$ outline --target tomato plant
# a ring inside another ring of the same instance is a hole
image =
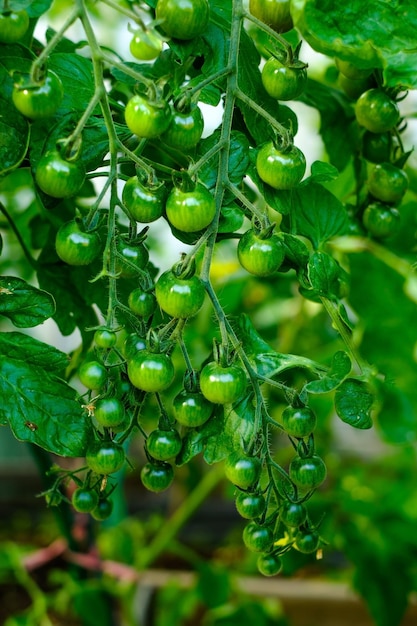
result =
[[[70,265],[88,265],[97,257],[101,249],[101,242],[97,232],[86,232],[76,220],[71,220],[60,226],[56,234],[55,243],[56,252],[61,260]]]
[[[253,552],[265,552],[271,547],[274,539],[272,530],[269,526],[257,524],[259,523],[252,521],[245,526],[243,533],[243,542],[248,549]]]
[[[132,218],[141,223],[150,223],[158,219],[163,213],[165,205],[165,192],[162,185],[150,185],[146,186],[140,182],[137,176],[132,176],[126,183],[123,189],[122,196],[123,201]]]
[[[408,188],[408,178],[406,173],[401,169],[390,163],[382,163],[376,165],[371,171],[368,180],[368,187],[369,191],[376,199],[386,203],[399,204]]]
[[[248,456],[242,453],[234,453],[228,457],[227,457],[225,465],[225,475],[231,482],[242,489],[247,489],[257,483],[260,477],[262,468],[262,464],[259,458],[254,456]]]
[[[88,467],[95,473],[105,475],[111,474],[117,472],[123,465],[125,461],[125,453],[123,447],[115,441],[108,440],[110,441],[98,441],[93,443],[87,448],[86,455],[86,462]]]
[[[162,134],[167,128],[170,122],[171,116],[170,110],[165,101],[151,101],[138,94],[131,97],[126,105],[125,112],[125,120],[128,127],[136,136],[143,138],[154,138]]]
[[[306,163],[304,155],[301,150],[294,145],[284,148],[280,148],[276,146],[271,142],[267,142],[260,149],[257,155],[256,162],[256,167],[259,177],[266,183],[275,189],[282,190],[292,189],[300,182],[304,175],[306,167]]]
[[[143,30],[139,28],[134,32],[129,45],[130,52],[136,59],[146,61],[152,60],[159,56],[163,47],[163,40],[157,33],[150,30]]]
[[[116,427],[125,420],[125,412],[124,405],[120,399],[116,397],[102,397],[95,403],[94,416],[98,423],[105,427],[110,428]]]
[[[29,17],[27,11],[23,10],[20,11],[0,12],[0,42],[8,44],[18,42],[27,32],[29,25]]]
[[[278,32],[286,32],[293,27],[293,22],[290,10],[290,0],[249,0],[249,7],[251,14]]]
[[[257,560],[257,565],[259,572],[265,576],[274,576],[280,573],[282,569],[282,559],[277,555],[273,553],[267,553],[259,556]]]
[[[260,236],[253,230],[248,230],[242,236],[239,241],[237,249],[238,257],[240,264],[250,273],[260,277],[270,275],[277,271],[284,259],[285,253],[283,245],[280,239],[274,235],[267,237]]]
[[[171,359],[167,354],[161,353],[152,353],[147,350],[141,350],[132,356],[131,360],[129,361],[127,370],[129,378],[132,384],[139,389],[149,392],[159,392],[164,390],[170,386],[173,381],[175,374],[174,367]]]
[[[395,208],[379,202],[373,202],[367,206],[362,216],[363,224],[371,236],[377,239],[384,239],[397,234],[400,226],[400,212]]]
[[[98,521],[103,521],[109,518],[113,511],[113,501],[108,498],[100,498],[97,504],[91,512],[91,516]]]
[[[170,487],[174,478],[174,472],[172,467],[173,466],[166,462],[155,464],[157,463],[148,462],[143,467],[140,474],[142,483],[149,491],[158,493],[164,491]]]
[[[193,149],[197,144],[201,138],[204,128],[204,119],[200,108],[196,105],[191,105],[188,110],[173,110],[170,123],[167,129],[160,138],[170,146],[181,151],[187,152]]]
[[[235,502],[237,511],[243,518],[248,519],[255,519],[261,516],[264,512],[266,507],[266,503],[265,499],[263,495],[259,493],[250,493],[240,492],[237,496]]]
[[[71,500],[72,505],[77,512],[84,513],[91,513],[98,503],[99,499],[98,495],[96,491],[89,488],[83,487],[79,487],[74,490],[72,495]]]
[[[45,153],[40,159],[37,165],[35,175],[35,179],[41,190],[45,193],[55,198],[66,198],[75,195],[80,189],[84,183],[85,175],[84,167],[80,162],[67,160],[56,149]]]
[[[146,445],[147,451],[152,458],[161,461],[166,461],[178,455],[182,446],[182,440],[177,430],[173,429],[168,430],[154,429],[149,435],[146,441]]]
[[[117,245],[116,264],[116,270],[121,277],[126,278],[134,278],[146,267],[149,257],[148,251],[142,242],[130,242],[120,238]]]
[[[216,212],[215,200],[209,190],[202,183],[197,183],[194,188],[188,190],[178,187],[174,187],[167,198],[166,205],[166,212],[169,222],[176,228],[181,231],[188,233],[199,231],[207,227],[212,221]]]
[[[368,130],[374,133],[383,133],[392,130],[398,122],[400,117],[400,113],[397,104],[387,93],[382,90],[377,88],[373,88],[366,91],[357,99],[355,110],[356,118],[359,124]]]
[[[12,96],[13,103],[20,113],[33,120],[48,118],[53,116],[60,106],[63,96],[63,88],[61,80],[57,74],[51,70],[48,70],[43,78],[38,82],[33,82],[30,77],[24,77],[21,82],[16,83],[13,89]]]
[[[208,421],[213,412],[213,406],[201,393],[197,392],[188,391],[184,389],[175,396],[172,403],[173,414],[178,423],[184,426],[191,428],[201,426]]]
[[[143,318],[148,319],[154,312],[156,308],[157,302],[155,295],[151,292],[144,291],[140,288],[136,288],[129,294],[128,299],[128,304],[133,313]]]
[[[263,67],[261,77],[265,89],[270,96],[276,99],[285,101],[295,99],[303,92],[307,78],[307,73],[305,69],[300,67],[292,67],[283,63],[274,57],[270,57]]]
[[[294,457],[290,463],[289,472],[290,477],[296,485],[303,489],[314,489],[321,485],[325,479],[327,472],[326,467],[322,459],[316,454],[307,457],[299,456]]]
[[[235,402],[243,393],[246,385],[245,375],[243,369],[236,365],[223,366],[215,362],[210,362],[204,366],[201,372],[200,381],[201,391],[204,397],[209,401],[213,403],[224,404]]]
[[[161,23],[161,27],[165,34],[176,39],[189,40],[194,38],[204,33],[208,24],[210,10],[208,0],[158,0],[156,7],[156,17]]]
[[[308,407],[294,407],[290,406],[283,411],[282,418],[283,426],[288,435],[300,438],[307,437],[314,431],[316,424],[316,414]]]
[[[202,306],[205,298],[205,289],[201,280],[195,275],[188,278],[175,275],[175,271],[169,270],[162,274],[158,279],[155,286],[155,293],[156,299],[161,309],[173,317],[178,318],[187,318],[196,315]]]

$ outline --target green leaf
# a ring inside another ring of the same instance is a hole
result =
[[[240,400],[240,401],[229,408],[225,415],[225,435],[233,446],[232,448],[240,451],[242,448],[247,448],[255,435],[256,420],[255,409],[253,401],[253,393],[250,393]]]
[[[28,365],[53,373],[60,371],[64,371],[69,362],[69,358],[67,354],[30,336],[17,332],[10,332],[6,333],[0,333],[0,355],[7,357],[13,360],[18,360],[23,361]]]
[[[291,11],[295,25],[313,49],[329,56],[335,56],[352,63],[360,68],[383,68],[384,85],[395,87],[401,85],[405,88],[413,89],[417,87],[417,76],[415,70],[417,63],[417,7],[414,0],[368,0],[365,6],[362,0],[352,0],[347,3],[335,3],[331,0],[292,0]]]
[[[23,160],[26,154],[29,142],[30,130],[27,119],[17,111],[15,107],[9,101],[0,96],[0,177],[12,169],[18,166]]]
[[[310,393],[317,394],[327,393],[336,389],[349,374],[351,370],[351,361],[347,353],[343,351],[339,351],[334,354],[330,370],[323,376],[320,379],[308,382],[304,387],[304,390]]]
[[[236,131],[231,131],[229,149],[228,172],[230,182],[238,186],[245,175],[249,165],[249,143],[246,137],[243,133]],[[199,179],[210,189],[214,189],[217,182],[218,174],[217,170],[218,158],[218,153],[211,158],[207,160],[199,170]],[[220,138],[220,131],[216,131],[212,134],[198,143],[198,156],[203,156],[219,142]]]
[[[318,183],[331,181],[337,179],[339,175],[338,169],[329,163],[321,161],[314,161],[311,166],[311,173],[310,180]]]
[[[229,206],[222,206],[220,215],[218,231],[220,233],[233,233],[237,231],[242,227],[244,220],[244,216],[243,212],[240,208],[235,205]]]
[[[20,328],[32,327],[42,323],[53,315],[55,311],[55,303],[53,297],[47,292],[32,286],[22,279],[10,276],[4,276],[0,278],[0,314],[10,319],[14,325]]]
[[[349,276],[340,266],[335,259],[328,254],[320,251],[311,254],[308,264],[308,278],[316,294],[320,297],[337,300],[340,296],[344,294],[344,285],[348,284]]]
[[[92,430],[91,420],[76,399],[76,392],[64,381],[52,375],[44,369],[32,366],[24,361],[0,356],[0,396],[9,400],[0,407],[0,422],[7,420],[17,440],[30,442],[60,456],[75,457],[83,456]]]
[[[74,111],[83,112],[94,95],[94,79],[91,60],[74,53],[57,53],[50,56],[48,62],[48,67],[57,73],[61,80],[63,85],[64,97],[55,117],[57,117],[69,111]],[[98,106],[96,111],[99,112]]]
[[[398,389],[391,385],[385,384],[379,388],[379,393],[381,405],[377,418],[379,427],[383,438],[390,443],[395,444],[410,444],[415,442],[417,438],[417,424],[415,407],[411,398],[404,393],[401,389]]]
[[[352,378],[348,378],[337,389],[335,395],[335,406],[336,412],[340,419],[354,428],[363,429],[368,429],[372,427],[372,419],[370,413],[374,399],[373,394],[370,392],[368,383]]]
[[[231,584],[230,575],[227,569],[214,563],[207,563],[200,559],[196,566],[198,574],[198,578],[196,587],[196,591],[203,604],[211,609],[226,604],[230,594],[231,588]]]
[[[221,409],[204,424],[200,428],[191,429],[185,434],[181,451],[176,460],[176,464],[180,466],[185,464],[200,453],[204,452],[203,458],[209,465],[223,460],[233,449],[224,431],[224,415]]]
[[[34,18],[38,17],[44,14],[50,7],[52,3],[52,0],[11,0],[8,4],[9,10],[18,11],[22,10],[26,10],[30,18]],[[0,5],[0,9],[4,7],[4,0]]]

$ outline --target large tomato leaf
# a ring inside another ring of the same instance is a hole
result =
[[[39,289],[29,284],[21,278],[10,276],[4,276],[0,278],[0,314],[10,319],[14,325],[20,328],[25,328],[35,326],[43,322],[54,314],[55,310],[55,303],[53,297],[47,292]]]

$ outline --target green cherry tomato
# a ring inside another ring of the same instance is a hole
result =
[[[249,9],[252,15],[269,26],[277,32],[287,32],[293,28],[293,23],[290,11],[290,0],[249,0]]]
[[[29,18],[28,13],[24,10],[19,11],[13,11],[0,13],[0,43],[4,43],[8,44],[17,42],[23,38],[27,31],[29,26]]]
[[[197,144],[201,138],[204,128],[204,121],[202,113],[200,109],[197,105],[193,105],[189,111],[183,112],[173,109],[170,124],[161,137],[162,140],[171,147],[180,150],[185,153],[193,149]]]
[[[372,72],[372,69],[365,69],[359,68],[350,62],[339,58],[335,58],[335,62],[336,66],[341,73],[346,77],[352,80],[360,80],[369,77]]]
[[[150,433],[146,441],[146,448],[151,457],[160,461],[166,461],[176,456],[180,451],[182,447],[182,440],[177,430],[173,429],[169,430],[156,429]]]
[[[78,370],[78,376],[81,382],[87,389],[96,390],[101,389],[105,384],[107,382],[108,376],[107,370],[103,364],[95,360],[87,361],[81,364]]]
[[[12,94],[12,101],[20,113],[33,120],[42,119],[52,117],[60,106],[63,95],[63,87],[60,78],[52,70],[48,70],[44,80],[38,84],[26,86],[25,83],[15,85]]]
[[[132,384],[139,389],[148,392],[160,392],[168,388],[173,382],[175,374],[174,367],[171,358],[167,355],[163,353],[152,353],[146,350],[138,351],[128,362],[128,376]]]
[[[197,183],[193,190],[187,191],[174,187],[168,196],[166,204],[166,212],[169,222],[180,231],[189,233],[199,231],[207,227],[212,221],[216,213],[216,207],[214,198],[210,191],[201,183]]]
[[[397,234],[400,226],[400,216],[399,212],[396,208],[377,202],[375,202],[367,206],[363,214],[362,219],[364,226],[371,236],[377,239],[384,239]]]
[[[270,527],[260,525],[253,521],[250,521],[245,527],[243,533],[243,542],[248,549],[254,552],[264,552],[271,548],[274,538],[273,533]]]
[[[259,517],[264,513],[266,506],[266,502],[264,496],[259,493],[250,493],[240,492],[237,496],[235,502],[236,508],[240,516],[246,519],[255,519]]]
[[[201,392],[208,401],[214,404],[225,404],[235,402],[244,392],[246,385],[246,379],[245,374],[241,367],[234,365],[224,367],[215,362],[210,362],[203,367],[200,376],[200,384]]]
[[[300,149],[293,145],[288,149],[278,149],[272,142],[268,142],[262,146],[257,155],[256,162],[256,167],[258,174],[262,181],[274,188],[280,190],[287,190],[296,186],[303,178],[306,168],[306,161],[304,155]]]
[[[88,467],[94,472],[98,474],[106,475],[114,473],[121,469],[125,461],[125,453],[123,447],[118,443],[114,441],[104,441],[100,442],[96,442],[89,446],[86,453],[86,462]]]
[[[145,319],[149,319],[154,312],[156,308],[156,299],[154,294],[150,292],[145,292],[140,288],[136,288],[129,294],[128,299],[128,305],[131,311],[136,315]]]
[[[83,184],[85,179],[85,170],[83,164],[79,161],[69,161],[63,157],[56,149],[45,153],[38,162],[35,174],[35,179],[41,190],[48,195],[55,198],[67,198],[73,196],[79,191]]]
[[[173,38],[183,40],[190,40],[204,33],[208,25],[210,10],[208,0],[158,0],[156,7],[156,19],[160,21],[160,26],[166,35]]]
[[[116,397],[106,397],[100,399],[95,403],[94,416],[98,423],[107,428],[111,428],[119,426],[125,419],[125,411],[123,403]]]
[[[129,46],[131,54],[138,60],[149,61],[157,58],[162,50],[163,46],[163,41],[157,34],[149,30],[138,29],[134,32]]]
[[[70,265],[80,266],[90,264],[99,254],[101,250],[101,245],[99,235],[95,232],[85,232],[76,220],[70,220],[59,228],[56,235],[55,246],[57,254],[61,260]]]
[[[346,95],[353,100],[357,100],[361,95],[363,93],[373,87],[373,82],[370,77],[361,79],[351,79],[340,73],[338,77],[337,83],[339,87],[343,90]]]
[[[311,455],[311,456],[304,458],[297,455],[292,460],[289,467],[289,475],[291,479],[296,485],[302,489],[309,490],[319,487],[325,480],[327,472],[325,464],[321,458],[316,454]]]
[[[118,276],[125,278],[133,278],[137,277],[138,273],[146,267],[149,259],[149,253],[146,247],[141,243],[128,243],[122,239],[117,243],[116,270]]]
[[[291,528],[297,528],[305,522],[307,518],[307,511],[305,507],[302,503],[296,503],[285,501],[280,511],[280,520],[287,526]]]
[[[154,188],[146,186],[140,182],[137,176],[132,176],[126,183],[123,189],[122,196],[122,201],[128,210],[131,217],[140,223],[150,223],[155,221],[160,218],[163,213],[165,206],[165,190],[162,185]]]
[[[296,536],[294,544],[294,548],[300,552],[306,554],[311,554],[317,551],[320,543],[320,538],[319,534],[315,531],[300,531]]]
[[[97,347],[105,349],[109,349],[115,346],[117,342],[117,334],[113,331],[105,328],[101,328],[96,330],[94,334],[94,340]]]
[[[371,171],[368,180],[368,190],[377,200],[391,204],[399,204],[408,188],[408,176],[403,170],[390,163],[382,163],[376,165]]]
[[[122,351],[123,355],[128,362],[131,359],[139,352],[146,349],[147,345],[145,339],[137,333],[129,333],[126,337],[124,341]]]
[[[156,464],[157,463],[148,462],[143,467],[140,475],[142,483],[147,490],[157,493],[164,491],[170,487],[174,479],[174,472],[172,467],[169,463],[163,462]]]
[[[71,502],[73,507],[77,512],[84,513],[89,513],[97,506],[99,499],[97,492],[91,489],[83,487],[78,487],[72,494]]]
[[[257,562],[257,566],[258,570],[262,575],[270,577],[270,576],[274,576],[280,573],[282,569],[282,560],[278,555],[271,553],[262,554],[258,557]]]
[[[355,113],[358,123],[366,129],[374,133],[381,133],[386,132],[394,128],[400,119],[400,113],[397,104],[383,90],[376,88],[368,90],[361,94],[356,103]]]
[[[100,498],[98,502],[96,507],[91,511],[91,515],[95,520],[99,521],[103,521],[109,518],[113,511],[113,503],[111,499],[105,498]]]
[[[294,437],[301,438],[307,437],[314,431],[316,424],[316,415],[308,406],[300,407],[295,407],[289,406],[283,411],[282,418],[283,426],[287,434]]]
[[[191,428],[200,426],[207,422],[213,412],[213,404],[207,401],[205,397],[201,393],[182,390],[174,398],[172,404],[173,414],[177,422],[182,425]]]
[[[239,241],[237,248],[238,259],[243,268],[253,275],[261,277],[268,276],[276,272],[284,260],[285,252],[283,244],[277,236],[273,235],[267,238],[259,237],[254,230],[248,230],[242,236]]]
[[[170,122],[171,116],[171,112],[169,107],[166,102],[162,101],[158,102],[152,102],[139,95],[134,95],[128,102],[125,109],[125,121],[130,131],[141,138],[155,138],[162,134],[167,128]]]
[[[240,452],[238,453],[233,453],[226,458],[225,467],[225,475],[228,480],[241,489],[248,489],[256,484],[259,480],[262,469],[262,462],[258,457],[250,456]]]
[[[373,163],[378,163],[389,162],[390,160],[392,145],[392,138],[391,133],[373,133],[370,131],[365,131],[362,137],[362,156],[367,160]]]
[[[155,294],[157,302],[162,310],[172,317],[183,319],[196,315],[204,303],[205,295],[205,288],[200,278],[194,275],[189,278],[179,278],[171,269],[160,275],[155,286]]]
[[[304,90],[307,78],[307,71],[303,68],[290,67],[282,63],[274,57],[270,57],[263,67],[261,74],[262,82],[267,93],[273,98],[285,101],[292,100],[298,97]]]

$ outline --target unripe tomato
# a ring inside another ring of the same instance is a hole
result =
[[[368,130],[375,133],[381,133],[386,132],[394,128],[400,119],[400,113],[396,102],[389,97],[382,89],[374,88],[366,91],[358,98],[355,109],[356,118],[359,124]]]
[[[243,534],[243,542],[248,549],[254,552],[264,552],[271,548],[274,538],[272,530],[269,526],[262,526],[251,520],[244,529]]]
[[[77,512],[84,513],[89,513],[97,506],[99,498],[97,492],[91,489],[84,487],[78,487],[73,493],[71,498],[71,502],[73,507]]]
[[[103,521],[109,518],[113,511],[113,501],[108,498],[100,498],[98,502],[96,507],[91,511],[91,515],[95,520],[99,521]]]
[[[210,10],[208,0],[158,0],[156,7],[156,19],[161,21],[160,25],[163,31],[170,37],[182,40],[190,40],[204,33],[208,25]]]
[[[111,428],[116,427],[122,423],[125,419],[125,411],[123,403],[116,397],[105,397],[96,401],[94,411],[94,416],[98,423],[107,428]]]
[[[300,407],[295,407],[289,406],[283,411],[282,418],[283,426],[288,435],[299,438],[307,437],[314,431],[316,424],[316,415],[308,406]]]
[[[174,478],[174,472],[172,467],[169,463],[163,462],[157,463],[148,462],[143,467],[140,475],[142,483],[147,490],[157,493],[162,492],[170,487]]]
[[[78,376],[82,384],[89,389],[94,390],[101,389],[105,384],[107,382],[108,376],[107,370],[103,364],[95,360],[87,361],[81,364],[78,370]]]
[[[234,365],[224,367],[215,362],[210,362],[203,367],[200,376],[200,384],[201,392],[207,400],[215,404],[225,404],[235,402],[244,392],[246,385],[246,379],[245,374],[241,367]]]
[[[252,15],[269,26],[277,32],[286,32],[292,29],[293,23],[290,11],[290,0],[249,0],[249,9]]]
[[[137,333],[131,333],[126,336],[122,349],[123,355],[128,362],[131,359],[139,352],[146,349],[147,345],[145,339]]]
[[[41,83],[25,87],[25,83],[15,85],[12,94],[12,99],[15,106],[23,115],[33,120],[49,118],[55,114],[61,103],[63,96],[63,87],[60,78],[52,70],[48,70],[44,79]]]
[[[258,570],[262,575],[267,576],[274,576],[280,573],[282,569],[282,562],[281,558],[277,555],[272,553],[267,553],[259,556],[257,560],[257,566]]]
[[[130,131],[141,138],[154,138],[162,134],[167,128],[170,122],[171,116],[171,112],[169,107],[165,101],[153,102],[139,95],[134,95],[128,102],[125,109],[125,121]]]
[[[188,233],[197,232],[207,227],[212,221],[216,213],[216,207],[214,198],[210,191],[201,183],[198,183],[193,190],[186,191],[174,186],[167,199],[166,206],[167,218],[172,225],[179,230]]]
[[[228,456],[225,463],[225,475],[228,480],[238,487],[245,490],[255,485],[259,480],[262,469],[262,461],[257,457],[247,455],[242,452],[235,452]]]
[[[161,461],[166,461],[176,456],[181,451],[182,445],[182,440],[177,430],[173,429],[168,430],[156,429],[150,433],[146,441],[146,447],[149,454],[155,459]]]
[[[287,501],[282,505],[280,512],[280,520],[287,526],[291,528],[297,528],[305,522],[307,518],[307,511],[305,507],[302,503],[295,503]]]
[[[282,264],[285,256],[285,252],[283,244],[277,236],[273,235],[267,238],[263,238],[258,236],[255,231],[251,229],[245,232],[240,239],[238,244],[237,251],[239,261],[243,268],[253,275],[261,277],[268,276],[276,272]]]
[[[370,235],[378,239],[383,239],[397,234],[400,226],[400,214],[396,208],[377,202],[375,202],[367,206],[362,217],[363,224]]]
[[[190,392],[183,390],[174,397],[172,405],[173,413],[176,420],[179,424],[188,427],[197,427],[203,425],[211,416],[213,412],[213,404],[208,401],[200,392]]]
[[[94,340],[96,345],[100,348],[109,349],[115,346],[117,342],[117,336],[115,332],[111,330],[105,328],[101,328],[96,330],[94,334]]]
[[[360,80],[369,77],[372,72],[372,69],[367,69],[359,68],[352,63],[348,61],[337,58],[336,57],[335,62],[336,66],[341,73],[348,78],[352,80]]]
[[[116,267],[116,271],[119,276],[125,278],[133,278],[137,277],[138,273],[146,267],[149,259],[149,252],[143,243],[129,243],[122,239],[117,243]]]
[[[200,109],[197,105],[193,105],[189,111],[183,112],[173,109],[170,123],[167,129],[160,138],[171,147],[186,153],[194,148],[201,138],[204,128],[204,121],[202,113]]]
[[[123,465],[125,461],[125,453],[123,447],[118,443],[114,441],[102,441],[100,442],[96,442],[89,446],[86,455],[86,463],[91,470],[98,474],[106,475],[117,472]]]
[[[128,305],[131,311],[141,318],[147,319],[154,313],[156,306],[156,299],[154,294],[150,292],[145,292],[140,288],[136,288],[129,294],[128,299]]]
[[[368,180],[368,188],[370,193],[377,199],[383,202],[395,204],[399,204],[408,188],[408,176],[403,170],[390,163],[382,163],[376,165],[371,171]]]
[[[136,59],[146,61],[156,59],[162,50],[163,46],[163,41],[157,34],[149,30],[145,31],[141,29],[137,29],[133,34],[129,48],[131,53]]]
[[[293,188],[300,182],[304,175],[306,168],[306,161],[304,155],[300,149],[293,145],[287,149],[281,149],[277,147],[271,142],[268,142],[262,146],[257,155],[256,162],[256,167],[259,177],[266,183],[272,187],[279,190],[287,190]]]
[[[184,319],[196,315],[202,306],[205,298],[205,289],[201,279],[194,275],[189,278],[179,278],[171,269],[160,275],[155,286],[155,293],[156,299],[161,309],[172,317]]]
[[[259,517],[264,513],[266,506],[266,502],[264,496],[259,493],[250,493],[240,492],[237,496],[235,502],[236,508],[241,517],[248,519],[255,519]]]
[[[67,198],[73,196],[79,191],[83,184],[85,179],[85,170],[83,164],[79,161],[70,161],[66,159],[56,150],[52,150],[45,153],[40,159],[36,167],[35,179],[41,190],[48,195],[55,198]]]
[[[319,534],[315,531],[300,531],[297,535],[294,544],[294,548],[300,552],[306,554],[311,554],[317,551],[319,547],[320,543],[320,538]]]
[[[0,13],[0,42],[8,44],[17,42],[23,38],[27,31],[29,26],[29,18],[28,13],[24,10],[19,11],[12,11]]]
[[[61,260],[70,265],[81,266],[90,264],[100,254],[101,246],[99,235],[95,232],[85,232],[76,220],[70,220],[59,228],[56,235],[55,246],[57,254]]]
[[[282,63],[274,57],[270,57],[262,69],[261,78],[266,91],[273,98],[285,101],[292,100],[298,97],[304,90],[307,78],[307,71],[303,68],[291,67]]]
[[[122,196],[122,200],[129,212],[129,215],[139,223],[150,223],[160,218],[163,213],[165,205],[165,191],[163,186],[155,188],[147,187],[140,182],[137,176],[132,176],[126,183],[123,189]]]
[[[362,156],[369,161],[376,164],[390,161],[392,145],[392,140],[391,133],[373,133],[370,131],[365,131],[362,137]]]
[[[304,458],[297,455],[292,460],[289,467],[289,475],[291,479],[296,485],[302,489],[309,490],[319,487],[325,480],[327,472],[325,464],[321,458],[316,454],[311,455],[311,456]]]
[[[133,355],[128,364],[128,376],[132,384],[139,389],[148,392],[160,392],[168,388],[174,380],[175,373],[173,364],[171,358],[167,355],[163,353],[152,353],[147,350],[142,350]]]

